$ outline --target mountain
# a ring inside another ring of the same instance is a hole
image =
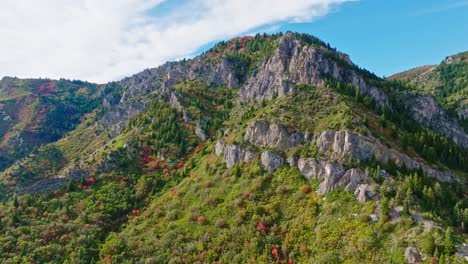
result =
[[[41,87],[46,83],[65,83],[54,94],[56,101],[45,106],[71,105],[71,96],[84,89],[89,107],[66,116],[58,125],[45,120],[40,126],[58,131],[54,137],[35,142],[35,149],[13,158],[0,175],[4,203],[0,205],[0,257],[4,263],[76,262],[81,263],[380,263],[462,263],[467,254],[466,241],[468,214],[468,191],[466,184],[468,173],[468,137],[461,118],[450,112],[451,106],[461,107],[463,103],[433,93],[424,83],[413,83],[427,68],[383,79],[355,65],[349,57],[311,35],[288,32],[283,34],[246,36],[219,43],[194,59],[170,62],[119,81],[101,85],[61,80],[48,80],[35,86],[31,83],[23,87]],[[21,94],[16,86],[6,82],[1,87],[5,98],[16,99],[11,95]],[[449,83],[461,83],[466,74],[459,72],[442,77]],[[34,99],[43,96],[34,88],[25,88]],[[454,96],[460,89],[444,88]],[[452,59],[453,63],[464,63],[464,59]],[[73,120],[64,130],[62,122]],[[15,78],[15,83],[27,82]]]
[[[439,65],[432,65],[424,66],[409,70],[389,77],[389,79],[395,80],[399,80],[419,91],[427,93],[433,96],[452,116],[457,117],[463,121],[467,129],[468,111],[468,78],[466,73],[468,72],[468,50],[461,53],[446,57]]]

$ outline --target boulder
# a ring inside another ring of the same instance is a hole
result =
[[[412,247],[407,247],[405,250],[404,255],[408,263],[412,264],[421,263],[422,260],[420,255],[416,248]]]
[[[266,151],[261,154],[261,162],[263,166],[269,173],[273,173],[277,168],[281,167],[284,163],[284,158],[283,158],[278,155],[274,153],[269,151]]]
[[[360,184],[355,188],[354,192],[354,196],[355,194],[357,200],[362,203],[367,201],[375,197],[377,194],[369,184]]]

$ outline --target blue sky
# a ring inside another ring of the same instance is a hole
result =
[[[468,50],[468,1],[442,0],[364,0],[342,4],[334,11],[312,23],[294,24],[286,24],[280,27],[280,31],[289,30],[310,33],[329,43],[340,50],[350,55],[352,60],[359,65],[379,75],[390,75],[411,68],[428,64],[437,64],[448,55]]]
[[[153,68],[165,62],[194,56],[219,41],[242,35],[263,32],[271,33],[288,30],[309,33],[318,37],[340,50],[349,54],[355,63],[381,76],[385,76],[417,66],[438,63],[446,56],[468,49],[468,0],[98,0],[5,0],[0,11],[0,77],[5,76],[79,79],[101,83],[120,79],[137,73],[147,68]]]

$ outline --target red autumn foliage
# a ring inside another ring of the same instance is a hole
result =
[[[140,213],[140,211],[138,210],[132,210],[132,215],[134,216],[138,216]]]
[[[273,247],[272,249],[272,253],[273,255],[276,259],[277,260],[279,261],[280,258],[279,257],[278,248],[277,247]]]
[[[83,190],[87,190],[88,188],[88,186],[86,185],[84,185],[80,188]]]
[[[152,158],[149,156],[145,156],[141,157],[143,158],[143,163],[146,164],[147,164],[152,161]]]
[[[91,176],[87,178],[86,181],[85,180],[87,186],[89,186],[95,183],[96,179],[95,180],[94,176]]]
[[[289,257],[288,264],[293,264],[293,260],[290,258]]]
[[[176,165],[176,169],[180,169],[181,168],[186,164],[182,161],[180,162]]]
[[[267,227],[262,223],[258,223],[257,226],[257,230],[260,231],[264,232],[265,234],[267,231]]]
[[[51,92],[55,90],[55,84],[52,82],[48,82],[38,87],[36,91],[37,91],[38,94],[43,95],[50,95]]]
[[[197,153],[203,149],[205,147],[203,145],[199,145],[195,148],[195,152]]]
[[[251,36],[242,36],[241,38],[240,36],[240,41],[243,42],[245,42],[254,38]]]

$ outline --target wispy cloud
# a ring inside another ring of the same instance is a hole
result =
[[[457,8],[466,7],[468,7],[468,0],[455,0],[443,2],[440,5],[423,9],[412,14],[415,16],[419,16],[433,14],[442,12]]]
[[[310,21],[327,14],[331,9],[347,0],[205,0],[179,1],[175,4],[160,0],[3,0],[0,12],[0,75],[8,75],[22,77],[41,77],[82,79],[99,82],[114,80],[137,72],[145,68],[156,66],[168,60],[187,56],[208,43],[254,30],[261,27],[268,28],[282,23]]]

